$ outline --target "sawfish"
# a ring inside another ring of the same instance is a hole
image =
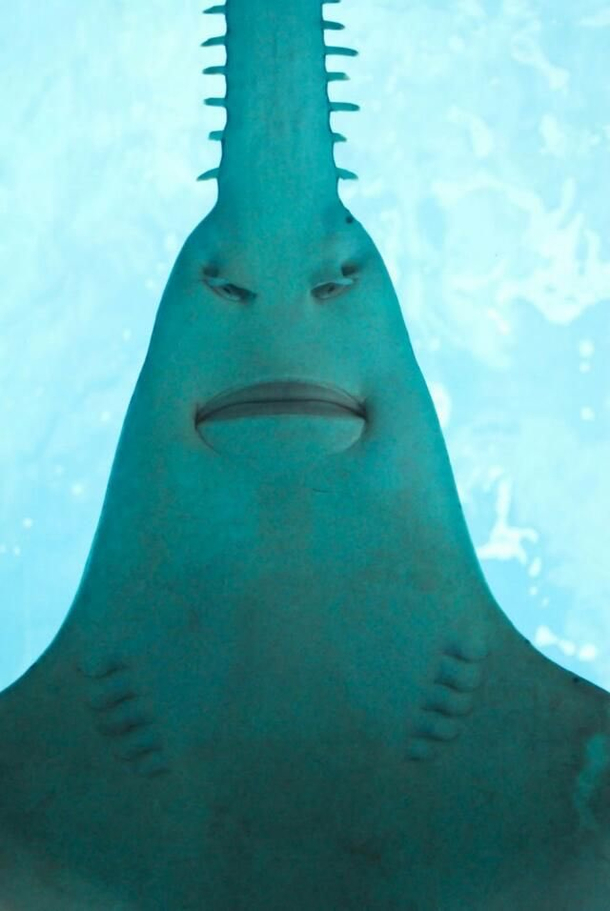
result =
[[[162,294],[147,353],[125,417],[94,539],[73,602],[55,638],[36,662],[0,696],[0,908],[18,911],[511,911],[606,911],[610,905],[610,694],[542,656],[512,624],[486,583],[468,531],[435,408],[414,353],[397,295],[374,240],[339,198],[338,183],[356,176],[336,165],[331,114],[359,106],[330,100],[328,84],[348,77],[327,67],[327,57],[353,57],[357,51],[325,41],[342,24],[325,18],[320,0],[231,0],[204,11],[226,19],[226,33],[203,44],[226,48],[226,63],[203,71],[226,78],[226,96],[205,101],[226,109],[226,127],[209,135],[221,144],[220,165],[200,177],[217,181],[217,202],[184,242]]]

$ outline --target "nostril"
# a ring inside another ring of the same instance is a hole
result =
[[[216,295],[232,302],[247,302],[256,298],[256,294],[246,289],[229,282],[219,274],[218,266],[209,265],[201,267],[201,278],[204,284]],[[359,268],[355,262],[348,262],[341,266],[341,277],[317,285],[311,292],[317,299],[324,300],[337,297],[355,284],[358,279]]]
[[[343,293],[349,287],[354,284],[354,279],[350,278],[344,278],[340,279],[337,279],[331,282],[324,283],[313,289],[312,294],[318,299],[324,300],[336,297]]]

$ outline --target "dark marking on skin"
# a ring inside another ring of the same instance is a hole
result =
[[[380,865],[383,859],[383,855],[381,850],[375,843],[373,839],[367,839],[357,842],[348,842],[345,847],[349,855],[364,860],[373,865]]]
[[[188,613],[187,619],[188,629],[191,634],[195,634],[200,632],[201,628],[201,617],[199,611],[195,608],[189,608]]]

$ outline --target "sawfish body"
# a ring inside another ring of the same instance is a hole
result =
[[[488,591],[468,534],[435,410],[416,362],[392,282],[372,239],[340,201],[330,133],[322,22],[319,1],[289,6],[268,0],[235,0],[227,7],[227,115],[217,204],[186,241],[163,294],[146,359],[126,415],[97,531],[79,589],[61,630],[41,658],[0,697],[0,899],[14,911],[150,911],[351,911],[505,911],[522,908],[605,911],[610,901],[609,695],[542,657],[514,628]]]

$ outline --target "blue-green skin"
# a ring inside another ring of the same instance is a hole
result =
[[[47,651],[0,699],[0,905],[21,911],[153,911],[507,911],[518,908],[606,911],[610,905],[609,828],[609,695],[543,658],[514,629],[485,585],[466,527],[436,413],[415,359],[392,283],[372,239],[339,200],[332,148],[320,0],[230,0],[227,12],[227,123],[218,178],[218,204],[186,240],[163,295],[148,352],[126,417],[98,528],[79,589],[64,625]],[[198,422],[200,406],[230,388],[289,379],[333,384],[363,402],[365,417],[286,415]]]

